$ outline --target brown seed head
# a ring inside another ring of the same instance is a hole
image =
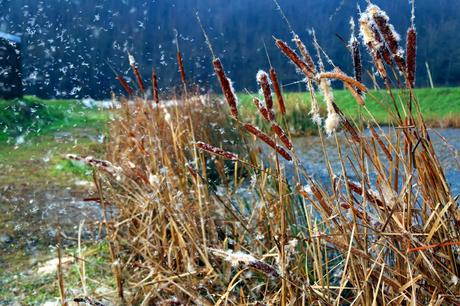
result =
[[[119,75],[116,78],[120,83],[129,96],[131,96],[133,95],[133,91],[127,82],[124,78],[123,76]]]
[[[209,144],[199,141],[195,143],[196,147],[202,150],[212,154],[218,155],[225,158],[233,161],[237,161],[238,159],[238,155],[231,152],[226,151],[220,148],[215,147]]]
[[[275,42],[278,47],[285,55],[287,57],[305,74],[308,78],[313,78],[314,74],[314,73],[302,59],[284,42],[276,38]]]
[[[286,111],[284,99],[282,95],[281,88],[279,84],[279,83],[276,72],[274,68],[270,68],[270,77],[277,99],[281,114],[285,115]]]
[[[269,111],[266,107],[265,108],[257,97],[254,97],[253,100],[254,103],[261,114],[266,120],[270,122],[270,121],[274,120],[274,116],[273,112]]]
[[[153,98],[156,103],[159,104],[160,100],[159,102],[158,84],[157,76],[154,70],[152,73],[152,82]]]
[[[263,70],[259,70],[257,74],[257,81],[259,84],[263,93],[266,107],[271,113],[273,106],[273,101],[271,96],[271,92],[268,78],[268,74],[264,71]]]
[[[414,27],[412,27],[408,30],[407,35],[406,58],[406,62],[407,86],[413,88],[415,84],[416,61],[416,43],[417,35],[416,31]]]
[[[221,62],[219,58],[217,58],[213,60],[213,64],[215,72],[221,86],[221,88],[228,104],[230,108],[232,116],[236,119],[238,118],[237,99],[236,95],[233,90],[232,86],[229,79],[226,76]]]
[[[271,127],[273,132],[277,135],[286,147],[290,150],[292,150],[293,146],[288,136],[285,132],[277,123],[273,122]]]
[[[286,150],[280,146],[277,145],[275,141],[266,134],[264,133],[259,129],[253,125],[249,123],[245,123],[247,124],[244,124],[244,128],[249,132],[258,138],[277,151],[284,158],[289,161],[293,160],[292,159],[292,158]]]

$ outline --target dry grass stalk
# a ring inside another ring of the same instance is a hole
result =
[[[117,259],[112,263],[112,267],[116,285],[117,291],[117,295],[119,299],[119,303],[123,304],[125,299],[124,295],[123,282],[121,270],[121,265],[119,260]]]
[[[61,305],[66,306],[68,305],[66,298],[66,295],[64,282],[64,278],[62,266],[62,244],[61,229],[62,228],[58,227],[57,242],[57,253],[58,257],[57,270],[58,285],[61,303]]]
[[[381,148],[384,153],[389,161],[392,161],[393,159],[391,154],[389,150],[375,130],[372,125],[368,125],[368,127],[371,132],[373,138],[377,141]]]

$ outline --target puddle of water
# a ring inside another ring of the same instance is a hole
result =
[[[460,129],[450,128],[448,129],[431,129],[430,134],[431,138],[439,159],[445,171],[446,178],[452,189],[454,195],[460,193]],[[301,137],[294,139],[294,145],[299,156],[308,173],[320,180],[328,181],[329,176],[325,164],[324,155],[322,145],[319,137],[315,136],[310,136],[306,137]],[[325,139],[326,147],[326,151],[331,162],[333,168],[336,173],[341,173],[341,166],[339,162],[335,139],[332,137]],[[346,146],[342,146],[343,156],[352,155]],[[339,141],[345,141],[343,135],[339,135]],[[443,139],[447,140],[447,144]]]
[[[0,237],[0,270],[11,270],[16,269],[18,264],[27,264],[34,265],[40,253],[55,245],[59,226],[67,237],[77,237],[78,227],[81,221],[85,220],[86,225],[83,234],[84,239],[94,238],[95,231],[90,229],[93,222],[102,219],[102,211],[98,203],[81,200],[88,196],[88,192],[75,193],[69,189],[46,189],[30,190],[19,187],[12,187],[2,192],[0,210],[2,226]],[[11,255],[16,255],[15,261],[11,262]]]
[[[98,232],[92,224],[102,219],[102,210],[97,202],[83,201],[84,198],[90,198],[95,196],[90,182],[85,181],[71,173],[57,168],[62,167],[62,157],[65,153],[82,152],[90,153],[90,146],[97,145],[99,135],[98,131],[83,129],[74,129],[70,131],[59,131],[45,137],[34,139],[29,143],[17,148],[4,147],[0,153],[6,158],[0,161],[0,271],[4,273],[27,270],[45,256],[50,256],[50,248],[56,245],[56,237],[59,226],[67,237],[76,238],[79,224],[82,220],[86,220],[83,234],[84,238],[94,238]],[[63,239],[65,244],[76,245],[76,240]]]

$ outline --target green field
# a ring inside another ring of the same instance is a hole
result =
[[[58,131],[63,131],[75,128],[95,128],[104,129],[103,123],[107,121],[109,117],[108,112],[102,112],[96,108],[90,108],[86,107],[80,102],[76,100],[45,100],[32,96],[26,96],[23,98],[10,101],[0,100],[0,142],[4,142],[9,138],[22,136],[26,139],[34,136],[45,135]]]
[[[58,132],[63,132],[75,129],[90,129],[103,130],[110,116],[109,112],[95,108],[87,108],[80,102],[76,100],[44,100],[31,96],[25,96],[24,98],[12,101],[0,100],[0,142],[8,141],[12,144],[22,135],[26,140],[38,136],[48,135]],[[428,122],[436,126],[460,126],[460,87],[453,88],[416,89],[415,94],[420,104],[421,109]],[[307,115],[309,108],[310,99],[308,94],[303,93],[284,93],[288,120],[294,121],[294,126],[301,131],[305,131],[312,125]],[[370,91],[367,95],[366,106],[380,124],[390,123],[390,117],[385,107],[385,103],[390,103],[388,95],[385,91]],[[337,104],[344,113],[355,119],[360,112],[361,108],[355,101],[348,91],[340,90],[335,90],[334,95]],[[239,94],[240,102],[239,109],[245,118],[259,117],[250,94]],[[396,96],[406,95],[408,94],[395,92]]]
[[[103,145],[98,137],[106,132],[106,124],[110,118],[110,112],[94,108],[85,107],[81,102],[74,100],[43,100],[29,95],[21,99],[10,101],[0,100],[0,185],[2,196],[0,200],[0,219],[2,235],[12,238],[12,243],[6,244],[0,242],[0,278],[0,303],[12,304],[18,299],[28,304],[36,304],[51,300],[58,295],[54,274],[43,276],[36,273],[37,264],[31,264],[30,254],[24,250],[28,238],[21,238],[21,231],[17,232],[11,225],[11,220],[21,219],[21,215],[28,212],[32,205],[23,200],[13,202],[16,197],[32,197],[35,205],[40,208],[48,204],[42,200],[48,192],[56,192],[56,197],[48,201],[54,201],[70,187],[83,197],[87,193],[84,189],[73,184],[77,181],[91,180],[91,169],[74,164],[63,158],[68,153],[98,156],[103,154]],[[39,242],[36,246],[35,260],[40,263],[54,257],[47,247],[47,241]],[[43,221],[30,214],[27,231],[37,233]],[[78,287],[78,273],[76,267],[72,266],[66,280]],[[89,269],[90,273],[101,274],[96,265]],[[90,261],[97,264],[99,258],[93,257]],[[15,203],[15,209],[11,211],[12,203]]]
[[[460,88],[456,87],[455,88],[419,89],[415,89],[415,95],[419,102],[420,106],[425,118],[430,125],[436,127],[460,127]],[[293,122],[296,127],[305,132],[311,125],[309,117],[302,115],[309,112],[310,96],[306,93],[285,93],[284,96],[286,101],[287,115],[287,119]],[[382,124],[387,124],[391,123],[391,118],[386,110],[385,103],[390,104],[389,95],[384,91],[377,91],[373,90],[367,93],[366,103],[366,107],[373,115],[377,121]],[[359,106],[348,91],[342,90],[335,90],[334,95],[336,103],[345,114],[355,119],[360,112],[365,113],[361,106]],[[240,94],[240,110],[247,116],[252,116],[257,113],[256,107],[252,101],[251,95],[247,94]],[[408,92],[394,92],[398,101]],[[322,100],[320,96],[319,100]]]
[[[32,185],[48,183],[57,183],[68,184],[63,177],[69,174],[68,168],[69,162],[63,160],[63,155],[67,153],[79,153],[94,154],[100,151],[100,145],[97,140],[97,136],[105,132],[106,124],[110,117],[110,113],[99,109],[86,107],[80,102],[76,100],[44,100],[31,96],[25,96],[24,98],[11,101],[0,100],[0,185],[20,184],[26,182]],[[79,172],[76,168],[70,172]]]

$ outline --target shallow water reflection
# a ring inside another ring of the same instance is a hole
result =
[[[445,171],[446,178],[452,189],[454,195],[460,193],[460,162],[459,158],[460,144],[460,129],[448,128],[450,129],[430,129],[430,135],[439,159]],[[294,145],[298,154],[305,168],[310,175],[321,181],[327,181],[329,177],[325,161],[323,149],[320,138],[316,136],[310,136],[306,137],[301,137],[294,139]],[[331,166],[336,174],[341,173],[341,168],[335,137],[324,138],[326,146],[326,152],[331,162]],[[343,157],[352,156],[351,151],[346,145],[341,145]],[[339,143],[346,143],[343,134],[338,133],[338,139]]]

